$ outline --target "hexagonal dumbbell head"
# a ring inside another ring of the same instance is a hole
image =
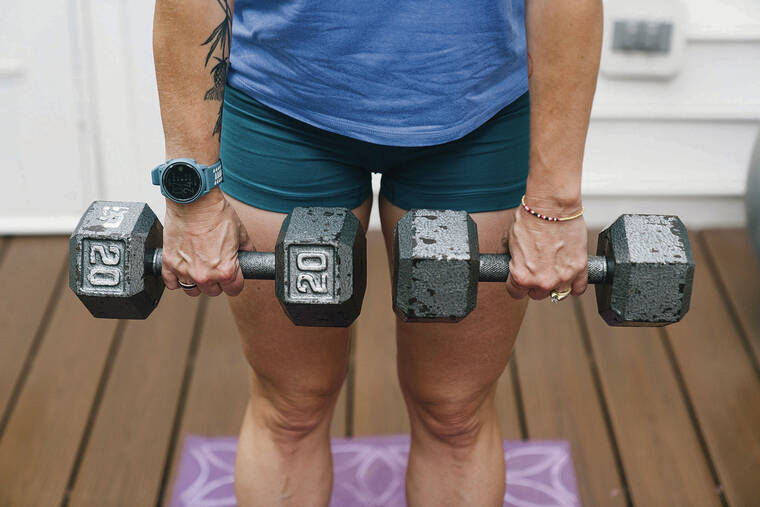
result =
[[[70,239],[70,269],[69,284],[71,288],[94,316],[104,318],[145,319],[158,303],[164,289],[162,278],[145,272],[144,252],[160,247],[162,243],[162,225],[146,203],[104,201],[94,201],[81,219]]]
[[[623,215],[599,235],[597,253],[613,260],[613,279],[611,284],[604,284],[596,286],[596,294],[599,313],[610,326],[663,326],[680,320],[688,310],[693,281],[694,263],[686,228],[678,217],[658,215]]]
[[[479,274],[479,259],[477,226],[465,211],[419,209],[410,211],[399,220],[394,233],[393,302],[394,310],[401,319],[407,321],[459,321],[470,313],[475,307]]]
[[[350,211],[340,208],[295,208],[283,223],[275,250],[276,267],[275,288],[277,297],[288,316],[300,325],[321,326],[347,326],[357,317],[360,311],[366,285],[366,239],[360,222]]]

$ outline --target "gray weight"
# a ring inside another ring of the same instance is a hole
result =
[[[613,326],[660,326],[680,321],[689,309],[694,270],[694,262],[685,226],[677,216],[645,215],[622,215],[598,236],[597,255],[606,257],[614,261],[613,283],[596,285],[596,294],[598,310],[604,321]]]
[[[145,319],[155,307],[165,289],[161,278],[145,272],[145,252],[162,246],[162,226],[148,205],[143,203],[95,201],[89,207],[81,219],[70,239],[70,259],[69,286],[95,317],[106,318]]]
[[[348,326],[359,315],[366,285],[366,239],[360,222],[349,210],[341,208],[296,208],[285,220],[278,238],[275,250],[275,285],[276,295],[287,315],[300,325],[317,326]]]
[[[688,310],[693,277],[694,264],[685,227],[677,217],[653,215],[623,215],[599,236],[599,255],[588,258],[588,281],[597,285],[597,299],[600,313],[608,324],[617,326],[662,325],[678,321]],[[504,282],[508,275],[509,256],[505,254],[479,254],[476,225],[466,212],[446,210],[411,210],[399,221],[394,232],[393,302],[395,311],[403,321],[430,321],[456,322],[467,316],[476,306],[477,287],[480,281]]]
[[[747,189],[745,201],[748,233],[759,260],[760,258],[760,136],[758,136],[749,168]]]
[[[360,223],[350,210],[339,208],[295,208],[282,225],[275,252],[238,252],[238,260],[245,279],[275,279],[276,294],[287,314],[296,325],[348,327],[359,314],[366,286],[366,240]],[[106,318],[145,319],[156,306],[164,288],[161,276],[162,244],[162,225],[146,203],[96,201],[86,211],[70,239],[70,287],[95,317]]]
[[[401,318],[408,321],[429,320],[456,322],[468,315],[476,306],[479,257],[477,227],[465,211],[446,211],[421,209],[408,212],[399,221],[394,231],[393,308]]]

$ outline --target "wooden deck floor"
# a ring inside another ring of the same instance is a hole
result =
[[[531,303],[514,356],[499,385],[498,402],[504,436],[510,439],[566,439],[571,442],[581,495],[585,505],[693,506],[712,505],[751,506],[760,503],[760,269],[754,260],[744,230],[703,231],[692,236],[697,266],[691,311],[682,323],[666,328],[610,329],[596,315],[592,289],[579,300],[551,307]],[[145,322],[124,322],[92,319],[67,287],[66,238],[0,238],[0,506],[161,506],[169,492],[175,462],[184,434],[235,435],[247,397],[246,370],[232,319],[223,298],[193,300],[168,292],[156,313]],[[335,436],[408,432],[408,424],[395,375],[395,350],[389,286],[379,234],[370,233],[370,281],[362,316],[355,326],[352,368],[331,428]]]

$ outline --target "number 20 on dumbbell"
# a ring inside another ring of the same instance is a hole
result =
[[[346,327],[359,315],[366,285],[366,241],[361,224],[350,210],[342,208],[296,208],[284,220],[274,252],[238,252],[238,259],[245,279],[275,279],[275,293],[288,317],[297,325]],[[162,225],[146,203],[95,201],[86,211],[70,239],[70,287],[95,317],[108,318],[145,319],[158,303],[165,287],[161,277]]]

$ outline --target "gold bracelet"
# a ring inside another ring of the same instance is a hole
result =
[[[578,218],[583,215],[584,211],[584,207],[582,206],[580,211],[573,215],[568,217],[552,217],[544,215],[533,210],[525,203],[525,195],[523,195],[521,201],[522,207],[528,212],[534,216],[541,219],[549,221],[561,222],[570,220]]]

